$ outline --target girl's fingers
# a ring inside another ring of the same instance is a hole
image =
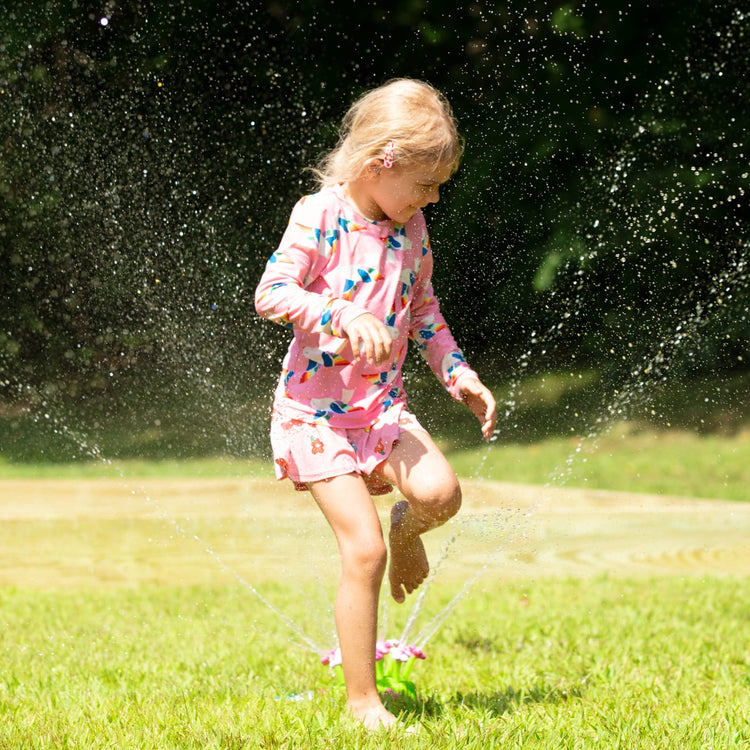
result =
[[[359,358],[360,352],[360,340],[359,336],[349,335],[350,343],[352,348],[354,359]]]
[[[369,341],[369,346],[367,352],[367,360],[370,364],[377,365],[381,364],[386,361],[390,357],[391,343],[390,338],[384,339],[380,332],[376,332]]]
[[[482,434],[485,439],[489,439],[493,435],[497,417],[495,400],[490,391],[479,381],[472,378],[467,380],[462,386],[462,392],[464,400],[480,422]]]
[[[348,326],[346,333],[350,340],[355,358],[365,359],[369,364],[376,365],[381,364],[389,359],[392,347],[392,340],[387,329],[380,320],[368,313],[355,318]]]

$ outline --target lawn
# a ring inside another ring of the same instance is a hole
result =
[[[460,475],[523,483],[669,495],[750,501],[750,429],[731,435],[701,435],[685,430],[665,430],[633,429],[631,425],[622,422],[605,435],[590,439],[574,436],[567,438],[552,438],[532,444],[507,443],[480,449],[458,450],[451,454],[451,462]]]
[[[465,481],[465,505],[458,520],[431,536],[426,545],[436,572],[423,600],[383,607],[383,636],[400,636],[413,616],[406,640],[423,643],[428,658],[414,667],[417,700],[393,700],[392,709],[420,732],[370,735],[341,717],[345,699],[318,655],[334,643],[331,607],[337,564],[330,533],[307,496],[266,478],[237,477],[237,464],[202,463],[203,476],[167,479],[145,470],[138,476],[3,479],[0,487],[0,748],[54,748],[383,748],[625,748],[724,749],[750,746],[750,657],[747,576],[750,571],[750,506],[740,503],[498,483],[485,478]],[[384,518],[390,499],[377,500]]]
[[[561,486],[718,499],[750,501],[750,429],[743,429],[730,434],[701,434],[682,429],[656,430],[622,421],[597,437],[553,437],[529,443],[509,440],[465,447],[458,441],[439,440],[459,476],[545,486]],[[126,458],[88,457],[84,454],[73,461],[59,463],[27,459],[19,462],[0,455],[0,478],[203,477],[273,477],[270,461],[259,458],[244,459],[222,455],[180,460],[174,459],[153,460]]]
[[[425,539],[435,573],[421,598],[382,607],[382,634],[423,643],[428,658],[413,668],[418,699],[389,699],[404,723],[418,725],[418,734],[368,734],[342,716],[344,697],[319,655],[336,643],[331,610],[338,563],[329,530],[307,495],[274,482],[269,460],[203,453],[178,460],[165,451],[161,461],[132,458],[178,438],[179,432],[123,433],[110,453],[68,433],[51,435],[54,450],[38,457],[33,424],[16,424],[0,467],[0,745],[3,750],[133,748],[489,748],[694,750],[750,747],[750,610],[747,605],[750,564],[750,503],[750,462],[750,434],[744,422],[709,431],[625,419],[593,432],[571,428],[532,435],[552,403],[560,414],[578,414],[591,394],[549,377],[527,386],[515,415],[523,429],[505,429],[493,444],[478,444],[475,425],[460,407],[423,419],[440,441],[464,484],[464,506],[458,519]],[[392,497],[377,500],[384,519]]]
[[[421,748],[605,748],[699,750],[750,746],[750,661],[746,581],[734,578],[676,577],[634,580],[605,576],[590,580],[556,578],[484,588],[462,604],[425,648],[428,658],[415,666],[418,700],[392,704],[404,722],[421,727],[416,737],[395,732],[371,736],[341,718],[343,697],[315,655],[295,646],[277,616],[260,608],[237,586],[166,586],[76,591],[34,591],[6,587],[0,593],[0,744],[4,748],[223,748],[380,748],[390,746]],[[301,609],[298,589],[280,584],[276,590],[288,612]]]

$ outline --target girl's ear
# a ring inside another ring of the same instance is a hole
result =
[[[383,168],[383,163],[381,159],[373,158],[366,162],[363,172],[363,176],[367,179],[375,179],[380,176]]]

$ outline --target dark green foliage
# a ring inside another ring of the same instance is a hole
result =
[[[114,2],[15,0],[0,17],[0,401],[32,408],[168,390],[170,403],[197,394],[203,408],[247,403],[250,393],[270,393],[285,339],[281,331],[256,319],[251,297],[267,256],[273,251],[295,199],[313,185],[305,169],[335,142],[337,125],[350,100],[364,89],[400,74],[427,79],[447,92],[468,142],[464,166],[429,217],[437,257],[436,286],[457,338],[486,377],[515,376],[525,368],[591,367],[624,382],[666,350],[671,377],[746,369],[749,338],[746,240],[748,21],[739,2],[554,2],[508,3],[427,1],[339,4],[331,2],[209,2],[205,0]],[[689,344],[675,333],[689,327]]]

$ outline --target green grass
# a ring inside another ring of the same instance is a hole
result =
[[[679,430],[661,431],[646,430],[631,432],[628,425],[622,424],[606,435],[595,440],[584,440],[579,437],[549,439],[529,445],[508,444],[454,452],[449,457],[458,475],[502,481],[630,492],[719,499],[750,501],[750,431],[731,435],[703,435]]]
[[[405,722],[421,724],[419,736],[371,736],[341,718],[344,699],[314,655],[295,646],[280,621],[238,586],[105,588],[63,592],[0,588],[0,745],[4,750],[46,748],[380,748],[392,745],[407,748],[605,748],[697,750],[750,747],[750,660],[746,582],[738,578],[661,578],[638,581],[604,577],[591,580],[547,580],[486,586],[464,601],[427,645],[428,659],[414,668],[419,700],[392,706]],[[286,610],[295,613],[305,609],[298,590],[281,585],[274,588]],[[452,591],[438,588],[436,596],[446,599]]]
[[[0,586],[0,747],[4,750],[172,748],[460,748],[683,750],[750,748],[750,621],[747,580],[739,576],[688,576],[507,579],[483,578],[426,645],[428,659],[414,668],[419,700],[392,704],[405,722],[421,726],[418,736],[370,735],[342,717],[344,698],[318,660],[278,618],[204,550],[207,544],[317,641],[331,630],[329,607],[336,560],[320,516],[299,498],[286,500],[270,515],[261,509],[257,488],[227,491],[223,514],[207,515],[194,496],[176,497],[155,490],[153,511],[177,503],[166,519],[145,514],[151,500],[142,492],[125,503],[138,478],[272,477],[271,461],[216,457],[174,459],[150,450],[150,442],[141,455],[163,455],[159,462],[124,458],[83,461],[74,443],[75,460],[35,461],[33,449],[0,456],[0,478],[113,478],[112,514],[75,509],[66,518],[10,518],[0,528],[4,580],[17,583]],[[468,478],[750,501],[750,433],[740,423],[706,432],[681,423],[659,430],[629,420],[582,442],[574,425],[547,435],[508,431],[489,447],[459,437],[476,433],[474,422],[456,405],[455,437],[442,443],[458,473]],[[573,414],[589,395],[550,378],[527,386],[519,417],[539,426],[552,406]],[[462,582],[455,577],[441,578],[430,591],[425,613],[437,612]],[[313,565],[307,552],[324,538],[332,556]],[[409,609],[396,610],[386,635],[398,634]],[[283,546],[265,526],[272,516]],[[450,430],[423,420],[438,437]],[[13,448],[24,443],[10,436]]]
[[[578,437],[548,439],[529,444],[502,442],[460,450],[445,446],[451,463],[460,476],[541,485],[547,484],[641,493],[750,501],[750,430],[730,435],[705,435],[679,430],[631,430],[629,423],[622,423],[597,440],[583,440]],[[268,478],[274,476],[270,460],[222,457],[153,461],[130,459],[59,463],[13,462],[0,457],[0,478],[200,477],[211,478],[233,476]]]

